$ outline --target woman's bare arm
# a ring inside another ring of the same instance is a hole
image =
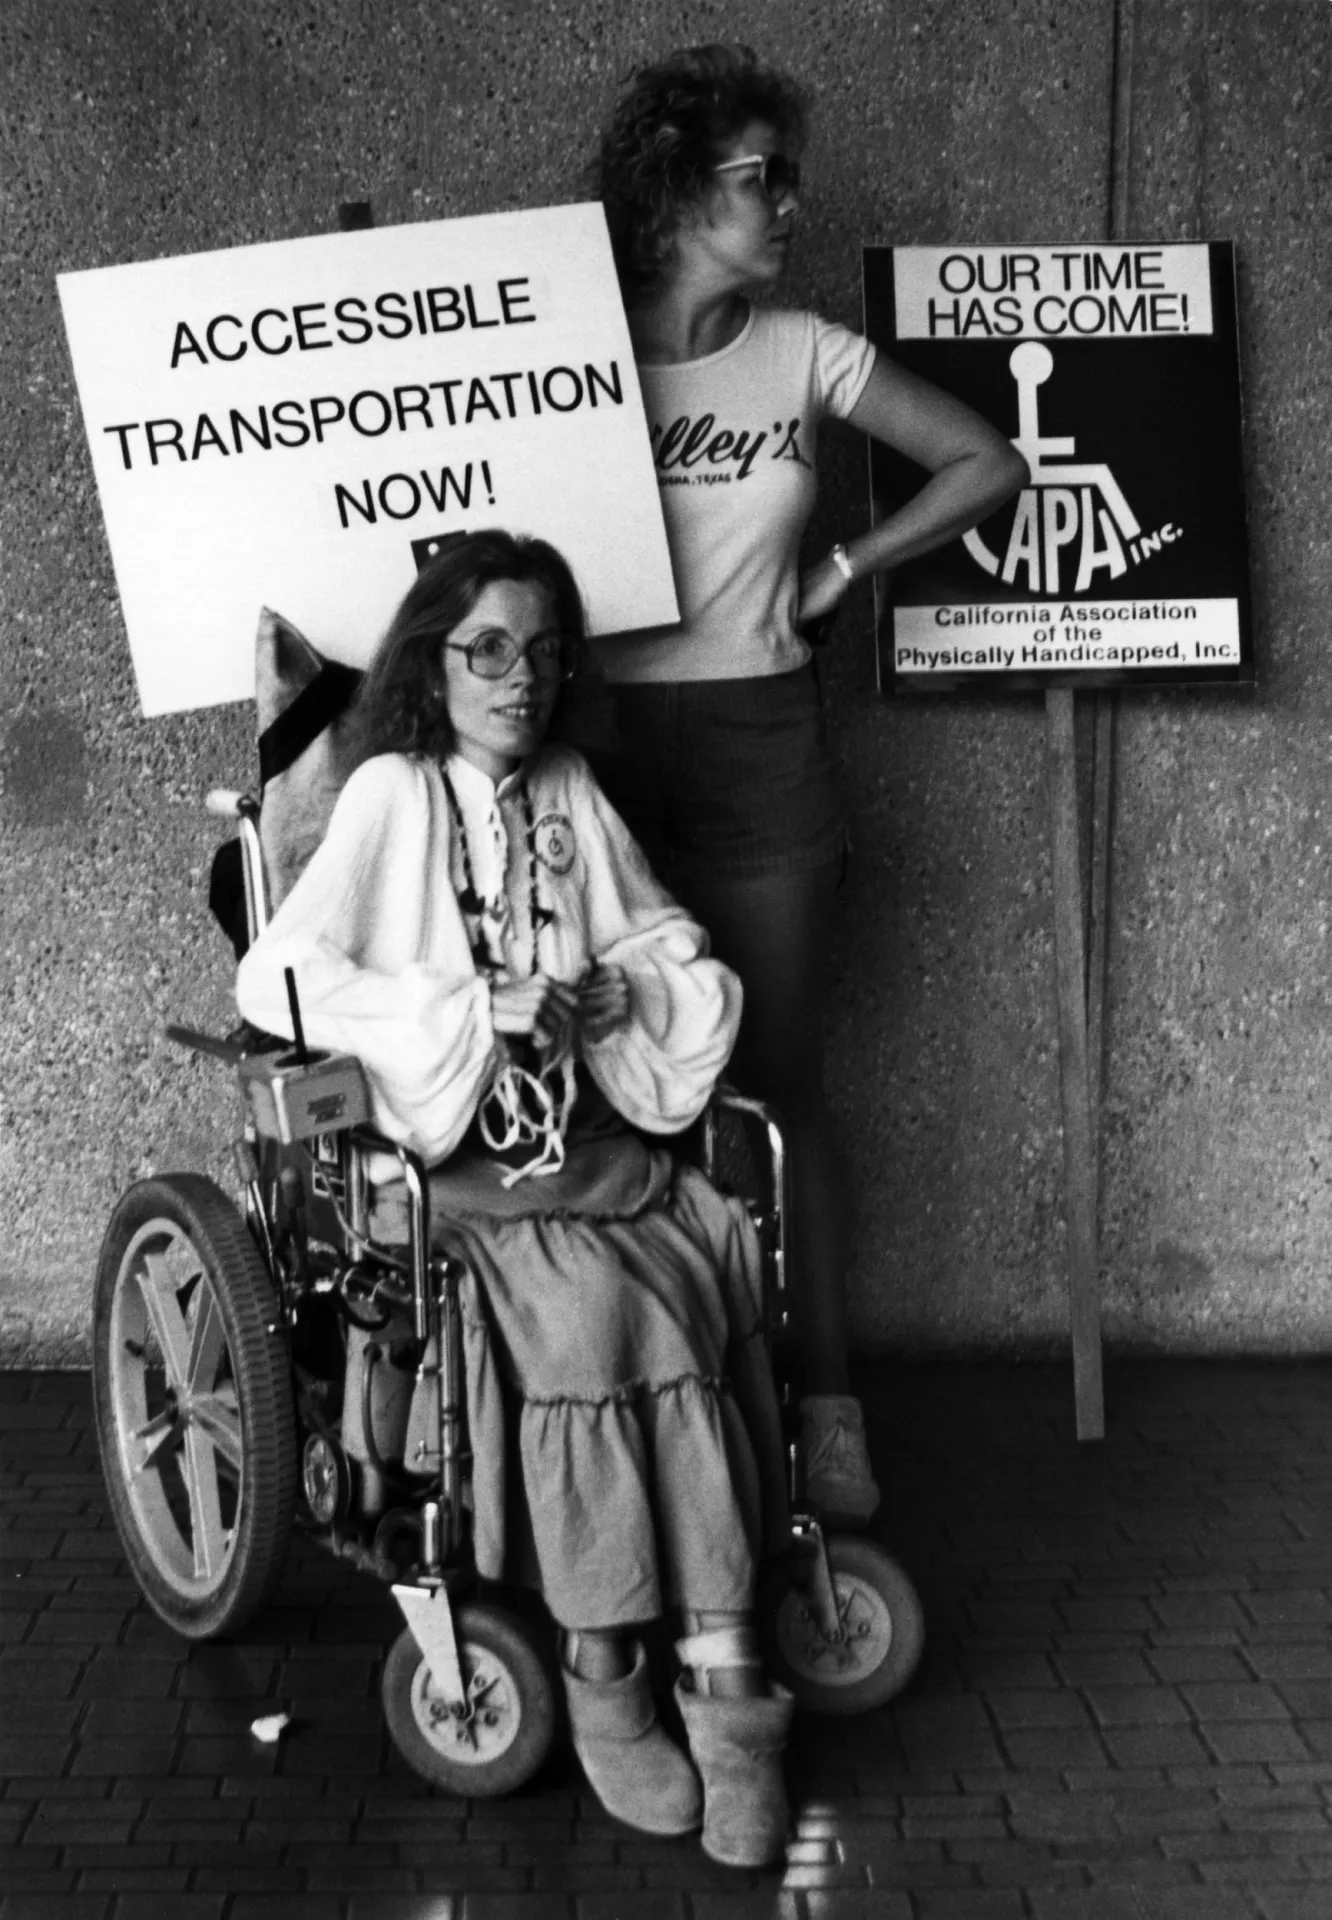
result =
[[[966,404],[879,353],[863,391],[848,417],[851,424],[925,468],[931,477],[897,512],[845,545],[855,577],[889,569],[944,544],[978,524],[1022,487],[1029,477],[1026,461],[1000,432]],[[850,583],[829,557],[810,569],[803,578],[798,619],[802,623],[831,611]]]

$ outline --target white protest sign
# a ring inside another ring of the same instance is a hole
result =
[[[363,666],[433,539],[465,528],[494,524],[549,539],[572,563],[597,633],[671,623],[679,618],[649,438],[601,206],[585,204],[316,237],[60,275],[60,296],[144,712],[152,715],[252,697],[255,625],[262,605],[277,609],[329,657]]]

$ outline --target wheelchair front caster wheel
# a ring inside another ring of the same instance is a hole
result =
[[[174,1174],[140,1182],[125,1193],[111,1218],[100,1253],[94,1293],[93,1394],[99,1447],[110,1506],[131,1571],[149,1603],[166,1623],[188,1639],[205,1639],[239,1628],[262,1607],[281,1577],[292,1529],[299,1469],[289,1361],[279,1302],[250,1233],[226,1195],[211,1181],[196,1174]]]
[[[920,1601],[906,1573],[880,1546],[858,1535],[827,1535],[826,1546],[838,1617],[837,1629],[830,1634],[819,1618],[796,1561],[778,1560],[765,1572],[760,1605],[770,1675],[790,1689],[800,1707],[832,1717],[856,1715],[888,1702],[906,1686],[919,1662],[925,1637]]]
[[[382,1697],[388,1728],[395,1747],[412,1769],[433,1784],[465,1797],[506,1795],[532,1778],[550,1749],[555,1725],[555,1695],[547,1669],[524,1632],[509,1616],[490,1606],[475,1604],[457,1610],[455,1628],[466,1697],[464,1702],[446,1703],[410,1629],[398,1636],[387,1657],[382,1682]]]

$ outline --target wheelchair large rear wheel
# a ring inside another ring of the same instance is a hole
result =
[[[861,1535],[826,1535],[825,1539],[839,1623],[836,1635],[826,1634],[798,1577],[798,1566],[789,1559],[779,1560],[765,1572],[760,1598],[760,1614],[771,1676],[789,1688],[801,1707],[828,1716],[852,1716],[884,1704],[904,1689],[920,1661],[924,1640],[923,1612],[909,1576],[885,1550]]]
[[[172,1174],[137,1183],[122,1197],[101,1246],[94,1298],[93,1389],[99,1447],[112,1513],[131,1569],[151,1607],[185,1638],[206,1639],[237,1629],[261,1608],[281,1577],[292,1530],[298,1478],[296,1432],[289,1361],[277,1296],[248,1230],[226,1195],[211,1181],[196,1174]]]
[[[554,1690],[546,1667],[522,1626],[494,1606],[473,1603],[457,1609],[455,1628],[466,1699],[452,1705],[445,1702],[411,1630],[405,1630],[390,1649],[383,1674],[382,1697],[389,1732],[400,1754],[419,1776],[462,1797],[486,1797],[510,1793],[534,1776],[550,1749],[556,1718]]]

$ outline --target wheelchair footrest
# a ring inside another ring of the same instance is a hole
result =
[[[445,1584],[441,1581],[432,1587],[401,1583],[394,1584],[391,1590],[401,1609],[411,1632],[430,1670],[431,1675],[446,1704],[466,1705],[466,1688],[461,1669],[452,1606]]]

